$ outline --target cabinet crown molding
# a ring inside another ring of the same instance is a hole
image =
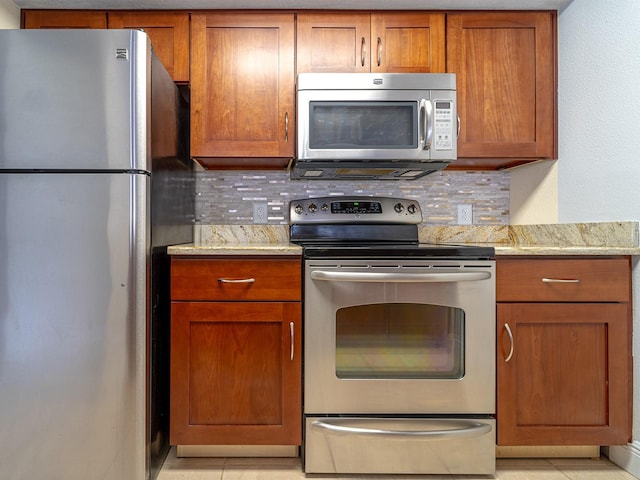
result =
[[[148,9],[156,10],[165,9],[302,9],[387,10],[556,10],[561,11],[574,0],[484,0],[480,3],[476,0],[370,0],[365,8],[360,0],[199,0],[138,0],[134,2],[127,0],[57,0],[55,9]],[[15,5],[23,9],[41,9],[51,8],[51,0],[14,0]]]

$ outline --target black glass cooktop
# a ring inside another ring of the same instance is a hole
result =
[[[446,258],[471,258],[482,259],[493,258],[495,254],[495,248],[486,246],[449,244],[418,243],[418,230],[416,225],[325,225],[290,225],[290,238],[292,242],[303,246],[304,258],[336,258],[340,257],[359,258],[425,258],[429,257]]]

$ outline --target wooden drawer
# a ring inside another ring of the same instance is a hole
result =
[[[200,301],[301,301],[301,257],[255,257],[210,259],[206,258],[187,258],[173,257],[171,264],[171,300]]]
[[[501,302],[522,301],[533,302],[537,301],[552,302],[626,302],[630,300],[630,261],[628,257],[610,258],[589,257],[584,259],[530,258],[498,258],[496,264],[496,301]]]

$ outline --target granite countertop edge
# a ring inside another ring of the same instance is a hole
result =
[[[634,256],[640,255],[640,251],[638,222],[626,221],[565,224],[476,226],[419,226],[420,241],[424,243],[438,243],[484,245],[494,247],[496,256],[523,255],[611,256],[613,255]],[[288,242],[288,225],[199,225],[194,229],[195,243],[168,246],[168,254],[173,255],[295,255],[302,255],[302,247]]]
[[[297,256],[302,255],[302,247],[291,244],[280,245],[276,244],[264,245],[249,244],[225,245],[202,245],[186,244],[184,245],[173,245],[168,248],[168,255],[186,255],[190,256],[209,255],[217,255],[221,256],[230,255],[286,255]],[[497,245],[487,245],[495,247],[495,256],[530,255],[534,256],[555,255],[613,256],[617,255],[626,256],[640,256],[640,247],[568,247],[546,246],[528,246],[524,247]]]
[[[201,245],[189,244],[168,246],[168,255],[271,255],[290,255],[297,256],[302,255],[302,247],[289,243],[275,244],[264,244],[239,243],[235,244],[215,244]]]

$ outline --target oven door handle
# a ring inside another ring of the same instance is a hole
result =
[[[377,428],[368,428],[352,426],[338,423],[341,420],[329,421],[316,420],[311,423],[312,427],[324,429],[336,434],[353,434],[373,436],[414,437],[433,440],[455,437],[479,437],[491,432],[492,428],[491,424],[463,420],[455,421],[449,421],[454,428],[449,429],[419,430],[396,430]]]
[[[311,279],[325,281],[360,282],[383,282],[406,283],[439,283],[469,281],[479,281],[491,278],[491,272],[486,271],[472,272],[429,273],[405,273],[383,272],[345,272],[316,270],[311,272]]]

